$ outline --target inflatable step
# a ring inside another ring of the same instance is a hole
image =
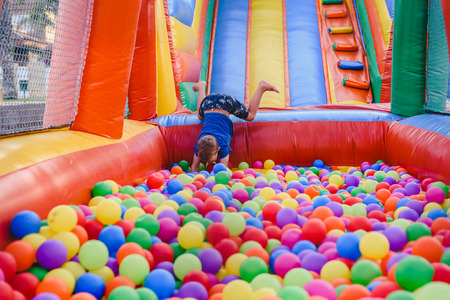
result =
[[[338,18],[345,18],[347,15],[347,11],[345,10],[326,10],[324,16],[329,19]]]
[[[358,50],[358,46],[356,44],[350,43],[339,43],[335,42],[332,46],[334,51],[356,51]]]
[[[370,83],[367,81],[363,81],[350,76],[345,76],[342,82],[343,84],[343,86],[360,89],[367,90],[370,88]]]
[[[322,0],[322,4],[325,5],[341,4],[343,3],[343,0]]]
[[[353,31],[352,26],[346,26],[344,27],[332,27],[328,28],[328,32],[331,34],[341,34],[352,33]]]
[[[363,70],[364,64],[358,61],[346,61],[342,60],[338,62],[338,66],[340,69],[355,70]]]

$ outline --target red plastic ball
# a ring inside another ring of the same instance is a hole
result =
[[[17,270],[17,264],[15,259],[13,255],[10,253],[6,251],[0,251],[0,269],[3,271],[5,279],[8,281],[10,279],[14,276]]]
[[[16,290],[23,294],[27,299],[31,299],[34,295],[35,297],[36,290],[40,282],[38,278],[33,274],[28,272],[22,272],[24,273],[19,273],[12,277],[10,281],[9,282],[14,290]]]
[[[186,284],[185,283],[194,281],[199,283],[203,285],[206,289],[207,290],[209,290],[210,286],[210,281],[209,277],[205,272],[198,270],[191,270],[193,271],[189,271],[185,276],[182,281],[182,284]]]
[[[152,174],[147,178],[147,186],[151,189],[157,189],[161,187],[164,183],[164,176],[160,173],[157,172]]]
[[[265,204],[262,210],[263,219],[271,221],[272,223],[276,224],[276,217],[279,210],[281,210],[282,206],[275,202],[270,202]]]
[[[222,256],[223,260],[224,264],[230,256],[234,254],[239,252],[239,247],[236,243],[236,242],[229,238],[227,238],[221,240],[214,245],[214,248],[220,252]]]
[[[322,220],[315,218],[314,218],[307,220],[303,225],[302,229],[303,235],[303,239],[311,241],[314,245],[319,245],[326,236],[327,232],[327,230],[326,226]]]
[[[264,230],[267,234],[269,239],[275,239],[279,240],[281,239],[282,231],[280,228],[274,225],[270,225],[266,227],[265,226]]]
[[[367,232],[371,231],[372,229],[372,224],[368,218],[361,216],[357,216],[350,220],[350,221],[348,225],[348,230],[352,232],[356,231],[360,229],[364,230]]]
[[[219,242],[224,239],[226,239],[230,237],[230,233],[228,228],[224,224],[220,223],[214,223],[210,225],[209,225],[207,229],[206,230],[206,238],[209,243],[213,245],[217,244]]]
[[[264,249],[267,245],[268,241],[268,234],[263,230],[255,228],[250,228],[252,229],[247,230],[243,238],[243,242],[251,241],[255,241],[258,242]]]
[[[89,240],[94,239],[98,239],[99,234],[104,227],[104,226],[101,222],[96,219],[88,219],[86,222],[85,227],[86,231],[88,234],[88,238]]]
[[[157,243],[153,245],[152,245],[150,249],[151,254],[152,253],[155,262],[155,266],[161,262],[166,261],[172,262],[174,258],[174,252],[172,248],[169,244],[165,243]]]

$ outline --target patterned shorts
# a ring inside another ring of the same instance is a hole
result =
[[[218,93],[214,93],[216,94],[211,94],[207,96],[203,99],[199,109],[199,115],[204,117],[204,111],[214,108],[219,108],[225,110],[231,114],[241,119],[245,119],[248,117],[249,113],[248,109],[245,106],[232,96],[226,94]]]

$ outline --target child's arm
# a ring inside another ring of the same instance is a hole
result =
[[[228,167],[229,157],[229,155],[228,155],[225,157],[220,159],[219,162],[220,163],[224,164],[227,168]]]
[[[205,87],[206,89],[206,83],[205,81],[201,81],[195,84],[194,84],[192,88],[194,92],[198,92],[197,101],[197,115],[200,120],[201,120],[205,119],[203,117],[199,115],[199,109],[202,101],[206,96]]]
[[[198,172],[200,163],[200,160],[196,154],[194,154],[193,160],[190,171],[193,172]]]
[[[264,80],[260,80],[258,87],[253,96],[250,102],[248,110],[249,110],[249,114],[247,118],[245,120],[249,121],[253,121],[256,115],[258,109],[263,95],[266,91],[273,91],[277,93],[279,93],[278,89],[275,86]]]

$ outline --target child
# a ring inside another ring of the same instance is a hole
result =
[[[233,134],[233,124],[229,117],[230,114],[247,121],[253,121],[255,117],[263,95],[267,91],[272,91],[279,93],[278,89],[273,85],[262,79],[249,104],[248,109],[232,96],[225,94],[211,94],[205,97],[205,91],[206,83],[203,81],[197,83],[192,87],[194,91],[198,91],[197,108],[197,115],[200,120],[204,120],[202,129],[197,143],[194,148],[195,152],[191,168],[191,172],[198,172],[200,162],[209,163],[217,161],[227,166],[231,149],[229,145]]]

